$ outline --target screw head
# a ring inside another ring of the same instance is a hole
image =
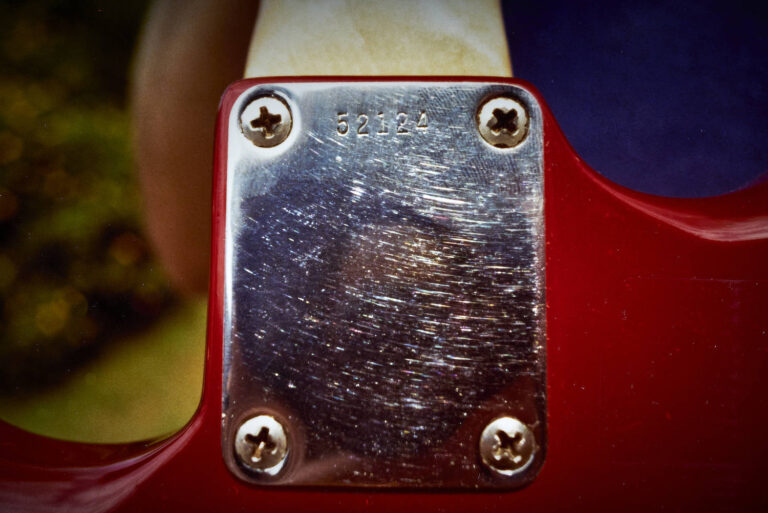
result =
[[[496,419],[486,426],[481,435],[479,445],[479,450],[482,462],[493,472],[503,476],[512,476],[525,470],[531,462],[535,453],[535,438],[530,429],[516,418],[505,416]]]
[[[240,117],[240,124],[243,134],[257,146],[262,147],[273,147],[283,142],[288,136],[292,127],[292,115],[289,107],[283,100],[275,96],[262,96],[255,99],[245,108]]]
[[[479,132],[485,141],[497,148],[512,148],[523,142],[528,134],[529,124],[528,113],[522,104],[513,98],[502,96],[487,99],[479,108],[477,114],[477,123]]]
[[[289,452],[288,441],[285,429],[282,424],[270,415],[258,415],[247,420],[240,425],[235,437],[235,453],[241,464],[257,474],[275,477],[285,465]]]

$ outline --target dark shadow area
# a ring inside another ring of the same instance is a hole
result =
[[[173,304],[174,298],[142,232],[139,201],[131,159],[126,94],[130,61],[147,2],[125,2],[104,4],[94,0],[63,1],[37,0],[0,3],[0,302],[0,394],[16,394],[59,382],[75,368],[95,355],[106,343],[147,327]]]

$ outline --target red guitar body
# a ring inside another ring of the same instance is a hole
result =
[[[0,428],[0,509],[15,511],[299,511],[596,511],[734,511],[765,510],[768,500],[762,471],[768,451],[765,377],[768,372],[768,182],[722,197],[683,200],[648,196],[612,184],[595,172],[574,153],[540,98],[544,114],[547,318],[548,446],[543,470],[530,486],[513,492],[467,493],[257,487],[241,482],[226,468],[221,455],[221,413],[222,323],[226,123],[220,115],[215,166],[213,256],[204,393],[196,415],[182,431],[163,441],[117,446],[84,445],[42,438],[4,424]],[[224,96],[220,112],[228,113],[234,99],[248,87],[265,80],[244,80],[233,85]],[[534,93],[529,84],[511,80]]]

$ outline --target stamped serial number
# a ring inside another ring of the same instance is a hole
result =
[[[398,112],[393,115],[379,112],[375,115],[364,113],[339,112],[336,121],[337,125],[336,131],[339,136],[346,136],[350,133],[356,134],[359,138],[373,135],[387,135],[392,134],[400,136],[409,135],[414,132],[425,132],[430,127],[426,110],[421,110],[416,113]]]

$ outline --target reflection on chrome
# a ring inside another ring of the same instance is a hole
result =
[[[516,87],[488,84],[293,84],[259,87],[245,93],[232,111],[228,159],[227,278],[225,332],[223,453],[234,472],[245,479],[258,479],[233,463],[230,441],[239,422],[260,410],[276,410],[294,423],[296,449],[274,483],[433,486],[514,486],[531,479],[541,462],[531,466],[532,472],[505,481],[482,467],[475,451],[480,430],[501,411],[537,426],[536,440],[545,441],[543,217],[541,112],[530,94]],[[277,148],[256,148],[243,138],[237,126],[238,110],[269,87],[286,100],[295,116],[291,137]],[[477,106],[488,96],[502,92],[516,96],[531,113],[531,133],[517,148],[500,150],[487,145],[478,134],[475,118]],[[314,462],[340,457],[346,462],[342,469],[308,473],[302,470]],[[367,112],[392,112],[393,125],[383,132]],[[425,126],[411,125],[395,112],[425,113]]]

